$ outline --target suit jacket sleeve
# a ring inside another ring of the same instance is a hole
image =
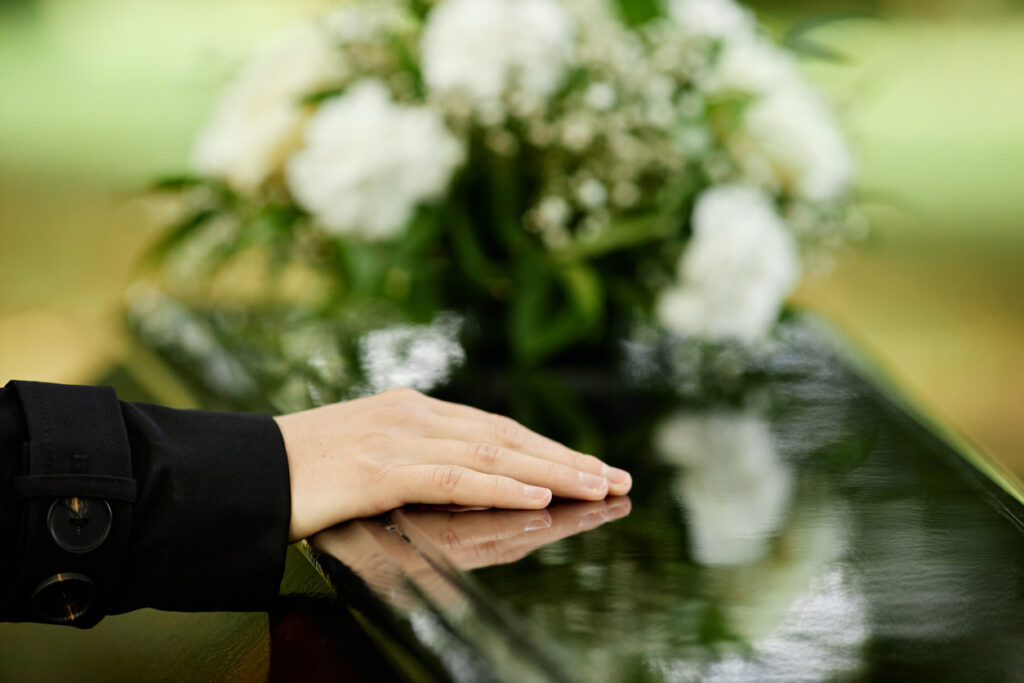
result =
[[[283,572],[291,509],[288,466],[282,436],[273,419],[266,415],[179,410],[149,404],[116,401],[122,421],[111,426],[127,437],[138,494],[132,513],[130,537],[119,574],[117,595],[105,611],[116,614],[143,607],[188,611],[261,609],[276,597]],[[20,538],[20,505],[10,494],[10,481],[26,468],[24,453],[32,437],[27,425],[26,408],[11,384],[0,390],[0,540],[5,550],[0,556],[0,590],[7,590],[26,543],[47,543],[49,538]]]

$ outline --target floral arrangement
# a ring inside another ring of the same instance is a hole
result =
[[[752,14],[730,0],[433,0],[351,0],[315,22],[293,29],[252,59],[230,84],[194,149],[195,174],[166,180],[160,188],[180,192],[179,215],[154,252],[171,261],[188,262],[186,282],[211,284],[225,267],[254,251],[268,255],[279,273],[305,272],[300,298],[326,318],[357,309],[389,310],[407,323],[429,322],[448,309],[464,314],[506,345],[513,360],[529,366],[646,321],[682,338],[752,343],[769,335],[807,260],[850,233],[851,156],[828,107],[802,76],[794,57],[761,32]]]

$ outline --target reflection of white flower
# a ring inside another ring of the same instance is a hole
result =
[[[680,262],[680,284],[663,291],[656,305],[656,316],[665,328],[680,335],[713,339],[736,338],[749,342],[765,335],[778,317],[782,303],[798,280],[799,260],[796,242],[778,215],[770,199],[763,191],[741,186],[721,186],[708,189],[698,199],[692,218],[693,236]]]
[[[780,529],[789,501],[792,484],[790,471],[777,455],[768,425],[757,417],[742,413],[719,413],[704,415],[679,414],[662,424],[655,437],[655,445],[662,458],[685,469],[676,487],[679,502],[688,512],[695,559],[702,564],[715,565],[745,564],[757,561],[768,555],[772,538]]]
[[[755,24],[753,17],[748,11],[731,0],[667,0],[669,14],[687,34],[698,37],[721,39],[742,37],[753,32]]]
[[[426,392],[448,379],[452,371],[464,361],[465,353],[457,338],[462,324],[458,317],[442,314],[429,325],[396,325],[367,333],[360,341],[360,361],[367,380],[369,393],[376,393],[397,387],[408,387]]]
[[[462,147],[437,114],[426,108],[394,104],[384,84],[374,80],[366,80],[353,85],[342,95],[324,102],[309,123],[304,147],[292,157],[287,167],[287,182],[297,202],[315,215],[324,227],[337,234],[356,235],[370,240],[393,238],[401,232],[419,203],[440,197],[447,188],[453,173],[462,158]]]
[[[256,56],[226,89],[212,118],[200,135],[193,153],[193,166],[202,173],[222,177],[239,190],[251,191],[280,169],[286,156],[299,145],[302,127],[307,115],[298,102],[303,95],[332,83],[338,74],[337,51],[323,32],[310,25],[303,25],[288,33]]]
[[[422,38],[422,68],[427,87],[435,92],[464,96],[479,109],[493,114],[501,105],[501,98],[513,91],[531,98],[534,105],[542,104],[561,84],[572,49],[573,25],[563,7],[554,0],[443,0],[428,15]]]

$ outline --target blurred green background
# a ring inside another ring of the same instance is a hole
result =
[[[939,416],[1020,473],[1024,468],[1024,300],[1024,3],[995,0],[881,0],[845,3],[779,0],[753,4],[764,22],[780,36],[806,20],[854,11],[875,16],[830,23],[810,35],[847,58],[842,63],[808,63],[808,72],[833,94],[843,113],[859,156],[862,189],[873,221],[872,237],[841,252],[831,273],[809,277],[795,299],[826,314],[872,352],[904,387]],[[84,383],[128,351],[117,310],[139,254],[161,222],[160,207],[138,192],[153,177],[185,167],[193,136],[206,117],[221,86],[251,48],[286,23],[326,4],[317,0],[0,0],[0,339],[0,383],[14,377]]]

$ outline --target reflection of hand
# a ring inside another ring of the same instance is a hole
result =
[[[442,551],[454,565],[461,569],[470,570],[488,566],[515,562],[543,546],[628,515],[631,509],[630,498],[623,496],[610,498],[603,501],[564,503],[545,510],[535,511],[490,510],[482,511],[450,512],[435,510],[403,510],[398,513],[403,527],[413,526],[435,547]]]
[[[292,510],[290,540],[298,540],[344,520],[375,515],[409,503],[445,504],[526,509],[546,508],[553,495],[594,501],[628,492],[632,483],[628,474],[530,431],[510,419],[465,406],[437,400],[408,389],[397,389],[373,396],[275,418],[284,438],[291,477]]]
[[[467,570],[515,562],[543,546],[628,515],[632,507],[629,498],[625,496],[590,502],[564,502],[545,510],[478,510],[455,512],[433,509],[406,508],[392,513],[390,522],[401,531],[400,535],[378,520],[361,520],[338,526],[320,533],[310,541],[320,550],[335,557],[392,604],[407,608],[419,600],[405,588],[407,580],[415,583],[420,594],[427,595],[438,604],[459,603],[464,597],[420,551],[438,549],[456,567]]]

